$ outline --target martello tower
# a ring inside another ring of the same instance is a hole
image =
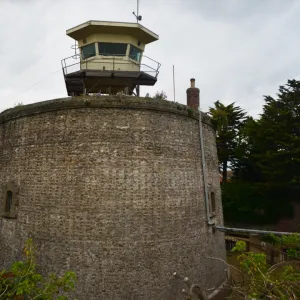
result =
[[[225,281],[224,265],[208,258],[210,256],[225,259],[224,233],[214,232],[213,225],[223,223],[215,134],[209,117],[199,111],[199,92],[193,79],[187,93],[187,105],[149,98],[138,97],[138,86],[145,84],[154,85],[158,71],[151,75],[141,69],[144,48],[147,43],[157,40],[157,35],[137,24],[90,21],[66,31],[68,35],[78,41],[79,51],[74,58],[76,70],[70,70],[72,63],[63,65],[68,94],[75,96],[36,103],[6,110],[0,114],[0,265],[6,266],[18,257],[26,239],[31,236],[39,252],[38,262],[44,273],[71,270],[77,273],[78,280],[74,297],[79,299],[144,300],[166,300],[187,298],[181,292],[185,285],[171,275],[176,272],[189,277],[191,281],[200,284],[213,299],[218,287]]]

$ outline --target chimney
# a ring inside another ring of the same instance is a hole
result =
[[[194,110],[198,110],[199,108],[199,96],[200,92],[198,88],[195,87],[195,80],[193,77],[190,81],[191,83],[191,87],[187,89],[187,106],[194,109]]]

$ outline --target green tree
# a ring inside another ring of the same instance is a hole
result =
[[[24,259],[22,261],[14,262],[9,269],[0,271],[0,299],[7,300],[26,300],[50,300],[54,299],[61,300],[65,300],[69,299],[66,295],[66,293],[74,289],[76,277],[74,273],[69,271],[65,273],[62,277],[52,274],[48,278],[44,278],[41,274],[37,273],[34,253],[34,249],[31,238],[29,239],[26,244],[23,250]]]
[[[289,201],[297,194],[296,189],[300,184],[300,81],[294,80],[288,80],[286,85],[279,87],[279,91],[276,97],[266,96],[263,112],[257,121],[250,117],[245,118],[238,130],[236,137],[231,136],[235,148],[230,159],[230,166],[234,171],[234,182],[222,187],[225,220],[231,222],[247,221],[252,218],[254,223],[273,223],[283,216],[292,217],[292,208]]]
[[[236,147],[234,151],[234,156],[231,163],[231,167],[234,173],[235,180],[251,182],[253,183],[262,181],[262,174],[257,161],[255,157],[256,154],[260,153],[259,144],[257,144],[256,135],[259,130],[259,126],[257,121],[252,118],[253,117],[248,116],[243,123],[238,132],[236,138]]]
[[[287,85],[279,87],[279,92],[276,99],[270,96],[265,96],[265,104],[263,108],[263,113],[258,121],[258,131],[255,140],[259,147],[259,152],[253,154],[259,168],[264,176],[264,181],[274,185],[289,185],[292,183],[300,183],[300,81],[294,80],[288,80]]]
[[[209,114],[212,118],[213,126],[216,131],[216,135],[218,155],[221,171],[222,169],[223,181],[226,182],[227,180],[227,172],[228,164],[233,162],[235,158],[235,150],[238,144],[238,133],[244,122],[246,117],[246,113],[239,106],[235,106],[235,103],[232,103],[226,106],[219,101],[214,102],[214,107],[209,107]]]

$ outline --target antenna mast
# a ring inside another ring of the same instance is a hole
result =
[[[136,15],[134,11],[133,14],[136,18],[138,24],[139,22],[140,21],[142,20],[142,16],[140,15],[139,14],[139,0],[137,0],[137,13]]]
[[[73,58],[77,58],[77,54],[78,46],[76,39],[74,45],[71,46],[71,50],[72,48],[75,52],[74,56],[73,57]]]
[[[173,64],[173,89],[174,101],[175,103],[175,68]]]

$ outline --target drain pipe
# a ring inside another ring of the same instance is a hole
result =
[[[214,221],[212,221],[210,217],[209,206],[208,186],[207,179],[206,162],[205,158],[204,145],[203,128],[202,123],[201,112],[199,108],[199,126],[200,138],[200,142],[202,161],[203,179],[204,187],[205,199],[206,207],[206,211],[207,221],[208,225],[214,225]]]
[[[191,83],[191,87],[187,89],[187,106],[188,106],[199,112],[199,130],[200,146],[202,163],[203,179],[205,198],[206,212],[206,216],[208,225],[214,225],[214,221],[211,221],[209,209],[208,185],[207,182],[206,161],[205,158],[204,145],[203,130],[202,123],[201,112],[199,108],[200,98],[200,91],[199,89],[195,87],[195,80],[193,77],[190,81]]]
[[[276,231],[258,230],[251,229],[233,228],[221,226],[214,226],[214,229],[217,230],[224,232],[232,232],[243,233],[258,234],[262,234],[266,235],[270,234],[279,235],[289,235],[296,234],[293,232],[282,232]]]

